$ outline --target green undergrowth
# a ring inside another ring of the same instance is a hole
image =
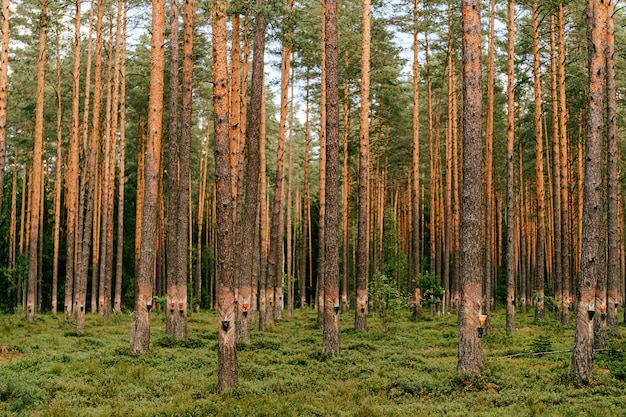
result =
[[[378,318],[370,316],[368,332],[353,331],[353,314],[342,314],[341,355],[330,357],[321,354],[322,331],[315,328],[316,316],[312,310],[285,319],[264,332],[253,331],[251,344],[238,346],[239,387],[223,395],[217,395],[217,320],[213,312],[194,313],[189,320],[189,339],[177,341],[165,336],[163,315],[153,314],[151,348],[147,354],[131,354],[128,343],[131,315],[123,314],[108,320],[96,315],[87,315],[85,336],[78,336],[62,316],[40,315],[30,324],[20,316],[0,316],[0,346],[8,346],[8,353],[0,353],[0,415],[15,416],[361,416],[600,416],[609,413],[626,414],[626,339],[623,334],[610,339],[608,349],[595,355],[594,383],[582,387],[570,376],[570,352],[505,358],[512,354],[570,350],[573,343],[573,325],[565,328],[550,320],[541,325],[534,324],[532,314],[517,314],[517,332],[511,336],[505,332],[503,312],[493,314],[490,337],[484,338],[485,374],[479,379],[456,375],[457,347],[457,316],[427,318],[412,321],[405,317],[394,317],[383,332]]]

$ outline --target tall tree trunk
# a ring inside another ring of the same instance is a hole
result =
[[[273,314],[276,320],[281,320],[284,306],[283,287],[284,221],[284,164],[287,117],[287,108],[289,100],[289,82],[291,63],[291,47],[288,32],[282,42],[281,61],[280,115],[277,147],[275,185],[272,215],[269,262],[268,288],[273,288],[275,293],[274,308],[269,314]],[[291,10],[293,4],[293,0],[288,5]]]
[[[294,249],[295,245],[294,232],[294,226],[292,221],[293,201],[292,194],[293,180],[292,175],[293,169],[293,159],[294,103],[294,93],[295,73],[293,67],[291,70],[291,98],[289,116],[289,146],[287,196],[287,216],[286,220],[287,226],[287,250],[286,248],[287,284],[288,316],[293,317],[294,302],[293,298],[294,290],[293,286],[294,282],[295,262]],[[290,59],[294,56],[292,55]]]
[[[563,277],[562,268],[562,246],[561,191],[561,173],[560,175],[561,163],[558,100],[557,69],[557,44],[555,34],[556,33],[554,14],[550,13],[550,64],[551,86],[551,119],[552,141],[552,175],[553,179],[552,184],[552,201],[554,240],[554,252],[552,260],[554,290],[557,306],[557,315],[559,319],[562,312],[563,305],[562,286]]]
[[[357,259],[355,326],[355,330],[367,330],[368,295],[369,259],[369,233],[368,229],[369,197],[369,104],[370,82],[370,39],[371,7],[370,0],[362,0],[362,48],[360,96],[359,128],[359,173],[358,196],[358,216]]]
[[[246,131],[246,144],[248,151],[248,157],[245,169],[246,202],[243,214],[243,234],[241,258],[241,267],[238,300],[238,339],[245,343],[250,343],[250,332],[251,312],[256,309],[254,295],[257,291],[258,277],[254,270],[255,251],[259,229],[259,201],[265,201],[259,198],[259,183],[261,166],[260,156],[261,121],[263,98],[265,35],[265,17],[259,13],[254,35],[253,48],[252,79],[250,105],[247,112],[248,122],[248,127]]]
[[[308,255],[312,249],[309,243],[310,238],[309,205],[308,199],[309,199],[309,133],[310,126],[309,117],[309,87],[310,77],[307,72],[305,92],[306,90],[305,107],[305,133],[304,156],[303,191],[303,207],[302,226],[303,230],[302,245],[302,270],[299,283],[301,311],[304,312],[306,305],[306,290],[307,264],[312,267],[310,260],[307,262]],[[312,281],[312,276],[309,272],[308,276]]]
[[[130,340],[130,347],[132,352],[145,352],[149,349],[150,333],[150,310],[152,306],[152,293],[155,274],[155,261],[156,251],[154,238],[156,234],[160,180],[161,160],[164,60],[165,9],[163,0],[153,0],[152,5],[152,32],[151,55],[150,88],[148,122],[148,135],[146,145],[145,168],[145,186],[143,202],[142,227],[139,268],[135,286],[135,317],[131,327]]]
[[[487,315],[484,327],[484,336],[489,336],[490,332],[490,319],[492,284],[492,267],[493,261],[491,248],[493,239],[492,228],[492,213],[494,209],[493,182],[493,158],[494,114],[494,70],[495,48],[495,0],[490,0],[490,18],[488,45],[487,93],[486,137],[485,168],[485,190],[486,194],[485,198],[484,233],[485,238],[484,263],[483,300],[483,314]]]
[[[350,184],[349,161],[349,152],[348,148],[350,131],[350,112],[349,83],[345,80],[344,85],[343,110],[343,154],[342,177],[342,274],[342,312],[346,313],[349,309],[348,283],[350,275],[349,254],[349,248],[350,244],[349,240],[350,236],[349,226],[350,222],[349,215],[350,211],[349,202]],[[349,62],[349,56],[346,50],[344,63],[347,68]]]
[[[338,253],[339,241],[338,237],[339,215],[339,139],[338,128],[339,110],[338,87],[338,41],[337,0],[325,0],[323,6],[325,10],[325,25],[326,105],[326,176],[325,187],[326,191],[325,236],[323,241],[324,249],[324,330],[322,352],[331,356],[338,355],[340,351],[339,301],[339,266]]]
[[[461,219],[460,274],[461,298],[459,314],[459,349],[457,369],[458,374],[482,375],[484,371],[484,364],[482,344],[479,335],[480,317],[483,313],[481,288],[483,275],[481,228],[482,180],[482,138],[481,127],[482,105],[482,91],[480,5],[479,0],[464,0],[462,6],[463,48],[463,135]]]
[[[0,213],[2,210],[2,206],[5,174],[6,154],[6,139],[7,117],[8,76],[8,66],[9,28],[10,0],[2,0],[2,23],[1,28],[2,38],[0,46]]]
[[[413,298],[414,308],[414,317],[421,317],[421,296],[419,288],[419,281],[421,259],[420,240],[420,186],[419,182],[420,176],[419,172],[420,168],[419,131],[419,77],[418,54],[419,47],[418,34],[418,8],[419,0],[413,0],[413,64],[412,83],[413,87],[412,132],[412,226],[412,270],[410,276],[410,290],[414,288],[414,293],[408,295]]]
[[[538,4],[535,0],[532,9],[533,56],[534,92],[535,116],[535,157],[536,193],[537,200],[536,259],[535,282],[535,321],[541,322],[545,319],[544,302],[544,287],[545,279],[544,275],[545,263],[545,194],[544,179],[543,156],[543,137],[541,120],[542,112],[542,103],[540,69]]]
[[[561,197],[562,245],[562,294],[563,304],[561,318],[561,323],[565,326],[569,324],[569,312],[571,304],[570,287],[572,260],[572,241],[570,219],[570,202],[569,191],[570,183],[569,179],[570,171],[568,152],[567,119],[568,117],[567,110],[565,80],[565,50],[564,33],[563,10],[563,3],[560,2],[557,9],[558,45],[558,67],[559,111],[559,132],[560,138],[559,142],[560,150]]]
[[[327,33],[326,26],[328,22],[326,17],[327,9],[323,0],[322,2],[321,64],[320,99],[320,127],[319,150],[320,154],[319,163],[319,203],[318,264],[318,269],[316,295],[317,299],[316,306],[318,314],[317,323],[318,327],[323,327],[324,325],[324,282],[326,262],[325,259],[325,230],[326,194],[326,139],[327,131],[326,127],[327,113],[326,100],[327,102],[327,85],[326,81],[327,73],[327,67],[326,62],[327,58],[326,49],[327,45],[326,39]]]
[[[217,250],[217,296],[218,300],[217,309],[219,319],[218,334],[218,391],[222,393],[237,386],[236,321],[233,267],[233,254],[232,247],[234,240],[230,161],[228,96],[226,16],[226,1],[220,0],[212,5],[213,29],[213,62],[214,96],[213,95],[215,143],[214,151],[215,159],[216,212]]]
[[[41,6],[40,28],[39,35],[39,50],[37,70],[37,92],[35,112],[35,123],[32,179],[30,183],[32,195],[29,207],[31,207],[30,214],[29,257],[27,301],[26,319],[33,322],[35,313],[38,275],[38,254],[39,232],[40,212],[39,208],[42,200],[42,194],[43,174],[42,169],[44,110],[45,67],[46,59],[45,54],[46,46],[47,24],[47,0],[43,0]]]
[[[120,96],[120,104],[119,159],[118,210],[117,237],[117,244],[116,275],[113,310],[117,313],[121,313],[122,295],[123,263],[124,227],[124,205],[125,183],[125,127],[126,105],[126,35],[127,15],[128,5],[122,2],[121,6],[123,9],[123,21],[121,53]]]
[[[13,171],[10,215],[9,238],[9,261],[8,265],[9,269],[14,269],[16,260],[17,222],[17,171],[19,148],[16,147],[13,160]]]
[[[259,116],[260,120],[259,131],[260,186],[259,192],[260,196],[260,247],[261,251],[260,260],[259,282],[254,286],[258,286],[261,301],[260,312],[259,329],[263,331],[267,324],[273,323],[273,314],[266,314],[269,308],[271,313],[270,294],[267,293],[267,271],[269,240],[269,200],[267,195],[266,154],[266,102],[265,87],[262,83],[261,90]]]
[[[187,335],[187,296],[186,292],[187,252],[186,248],[188,211],[186,204],[188,200],[188,195],[182,193],[182,182],[188,180],[188,172],[183,173],[182,149],[182,140],[179,133],[179,112],[178,108],[179,94],[179,6],[177,0],[172,0],[171,5],[170,36],[170,98],[169,121],[169,148],[167,226],[167,251],[166,255],[167,279],[166,332],[168,336],[178,339],[184,339]]]
[[[515,332],[515,273],[516,269],[515,250],[516,243],[515,234],[515,197],[514,154],[515,128],[514,66],[515,16],[515,4],[514,0],[509,0],[508,7],[508,40],[507,63],[507,160],[506,167],[507,171],[506,218],[507,235],[506,250],[507,275],[506,276],[506,330],[511,334]]]
[[[604,44],[607,5],[601,0],[587,0],[588,68],[589,88],[585,158],[582,244],[575,340],[572,358],[572,371],[579,380],[590,383],[592,379],[594,335],[594,324],[596,288],[598,276],[605,274],[603,247],[605,236],[602,217],[604,212],[602,193],[602,155],[605,102],[606,60]]]
[[[51,309],[53,315],[57,313],[58,270],[60,230],[61,210],[61,204],[62,178],[61,174],[62,160],[62,129],[61,125],[62,121],[61,79],[60,45],[58,33],[57,32],[56,43],[56,67],[57,82],[56,86],[57,102],[57,123],[56,127],[57,131],[55,166],[54,195],[54,215],[53,238],[53,269],[51,303]]]
[[[617,123],[616,119],[617,115],[616,80],[615,68],[614,21],[613,17],[614,7],[613,1],[609,1],[607,15],[606,51],[607,109],[607,143],[608,211],[608,220],[607,224],[608,234],[607,283],[607,315],[607,324],[613,334],[618,334],[618,323],[617,312],[619,287],[621,279],[619,268],[619,212],[618,207],[619,169],[618,165],[619,161],[616,135]]]
[[[97,185],[97,156],[100,126],[101,95],[102,91],[102,25],[104,10],[104,0],[98,0],[97,8],[95,65],[94,78],[94,92],[91,128],[91,135],[88,146],[84,150],[89,155],[81,187],[81,196],[85,195],[86,202],[84,211],[79,212],[80,258],[78,262],[75,282],[74,311],[76,315],[76,330],[78,334],[84,334],[84,323],[86,306],[88,267],[91,250],[92,238],[94,227],[94,213]],[[84,145],[87,141],[89,126],[85,126],[83,132]],[[79,207],[82,207],[83,199],[79,197]],[[82,215],[82,223],[80,217]]]

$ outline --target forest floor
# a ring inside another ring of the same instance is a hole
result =
[[[0,315],[0,359],[0,416],[364,416],[584,416],[626,415],[626,332],[621,328],[621,336],[610,339],[610,349],[595,354],[594,383],[580,387],[570,376],[570,352],[504,358],[509,354],[571,350],[573,343],[573,324],[563,329],[552,317],[543,325],[534,325],[532,312],[517,315],[517,333],[508,336],[504,329],[504,312],[493,314],[491,335],[483,340],[485,356],[485,377],[467,380],[456,376],[457,346],[457,319],[455,315],[410,321],[407,317],[395,317],[384,333],[375,312],[368,318],[369,332],[353,331],[353,312],[341,316],[341,355],[332,358],[321,355],[322,330],[316,328],[316,314],[310,310],[279,322],[265,332],[252,331],[252,344],[238,346],[239,387],[225,395],[217,395],[217,320],[213,312],[193,313],[189,318],[189,340],[177,343],[164,335],[164,314],[153,313],[151,347],[148,353],[136,356],[129,351],[130,314],[124,313],[107,320],[97,315],[87,315],[85,336],[78,337],[70,324],[64,324],[63,315],[38,315],[32,324],[19,315]]]

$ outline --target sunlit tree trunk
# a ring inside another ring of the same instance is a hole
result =
[[[349,215],[350,211],[349,202],[350,184],[349,161],[349,149],[348,149],[350,129],[350,108],[349,85],[347,81],[344,82],[343,113],[343,153],[342,176],[342,270],[342,312],[347,312],[349,308],[348,283],[350,275],[349,254],[350,240],[349,242],[350,234],[349,228],[350,222]],[[347,67],[349,63],[349,56],[347,50],[345,54],[344,64]]]
[[[293,67],[291,70],[291,98],[289,114],[289,146],[287,196],[287,216],[286,220],[287,226],[287,248],[286,250],[287,282],[288,317],[293,317],[294,301],[294,287],[293,289],[294,282],[295,262],[294,249],[295,245],[294,236],[294,226],[292,222],[293,200],[292,194],[293,180],[292,176],[293,170],[293,148],[294,114],[294,91],[295,75]]]
[[[577,308],[575,341],[572,357],[572,371],[579,380],[590,383],[592,379],[594,335],[594,317],[596,313],[596,286],[599,276],[605,274],[604,253],[605,232],[603,219],[604,211],[602,195],[602,156],[605,102],[606,61],[604,40],[606,27],[607,7],[603,0],[587,0],[588,67],[589,85],[585,158],[582,246]]]
[[[369,251],[369,233],[368,229],[369,197],[369,107],[370,73],[370,23],[371,19],[370,0],[362,0],[362,50],[360,95],[359,142],[359,173],[358,196],[358,219],[357,256],[356,263],[357,267],[356,288],[355,330],[367,330],[368,293],[369,261],[368,257]]]
[[[305,133],[304,156],[303,191],[303,207],[302,226],[303,230],[302,239],[302,263],[301,274],[299,283],[300,295],[301,311],[304,312],[306,307],[306,278],[312,279],[311,273],[307,274],[307,264],[311,266],[308,255],[312,249],[309,243],[310,236],[309,217],[309,149],[310,143],[309,131],[310,127],[309,116],[309,75],[307,72],[305,92],[306,90],[305,107]]]
[[[569,312],[571,304],[570,287],[572,260],[572,241],[570,219],[570,199],[569,194],[570,180],[569,181],[570,172],[568,152],[567,120],[568,116],[567,111],[565,77],[565,50],[564,33],[563,10],[563,3],[560,3],[557,8],[558,54],[558,78],[559,100],[559,132],[560,138],[559,142],[560,150],[561,197],[562,245],[562,294],[563,304],[561,318],[561,323],[565,326],[569,324]]]
[[[536,186],[537,208],[536,251],[535,288],[535,321],[541,322],[545,319],[544,302],[544,285],[545,279],[544,275],[545,261],[545,196],[543,158],[543,138],[541,118],[542,114],[542,103],[540,69],[539,40],[539,29],[538,4],[535,0],[532,9],[533,56],[534,92],[535,116],[535,164]]]
[[[492,267],[493,261],[491,248],[493,239],[492,228],[492,211],[494,210],[493,181],[493,153],[494,119],[494,70],[495,48],[495,0],[490,0],[490,19],[488,43],[487,87],[486,143],[485,162],[485,214],[483,218],[484,224],[485,247],[484,254],[483,308],[483,314],[487,315],[484,327],[484,336],[490,335],[490,319],[492,284]]]
[[[463,135],[461,218],[460,275],[461,298],[459,313],[459,348],[457,370],[458,374],[482,375],[484,371],[484,364],[482,344],[479,334],[479,320],[482,313],[482,284],[483,274],[481,229],[482,197],[482,135],[481,130],[482,102],[482,90],[480,4],[479,0],[462,0],[463,54]]]
[[[42,200],[42,188],[43,180],[42,163],[44,127],[44,99],[46,52],[47,18],[47,0],[43,0],[41,4],[41,11],[39,37],[39,50],[37,70],[37,93],[35,111],[35,123],[32,178],[30,185],[32,194],[30,204],[30,234],[28,239],[29,247],[28,288],[27,294],[26,313],[27,320],[33,322],[35,313],[38,273],[38,257],[39,230],[40,214],[39,208]],[[1,166],[2,172],[5,166]]]
[[[10,0],[3,0],[2,5],[2,21],[1,28],[2,38],[0,46],[0,213],[2,210],[2,206],[5,174],[6,150],[7,107],[8,85],[8,69],[9,29]]]
[[[122,24],[123,24],[121,42],[121,58],[120,93],[119,151],[119,168],[118,201],[117,245],[116,274],[115,288],[113,310],[117,313],[121,312],[122,295],[123,263],[124,225],[124,211],[125,179],[125,131],[126,109],[126,30],[128,5],[122,2],[123,13]]]
[[[259,182],[260,208],[260,255],[259,264],[258,283],[253,284],[254,288],[258,286],[260,303],[259,308],[259,330],[265,330],[266,324],[268,324],[267,311],[269,307],[269,295],[266,290],[269,228],[267,186],[267,182],[266,169],[267,165],[266,158],[266,113],[265,90],[264,84],[262,82],[261,88],[259,115],[259,140],[260,178]],[[270,314],[269,320],[271,324],[273,318]],[[252,112],[252,105],[250,110]]]
[[[419,171],[420,167],[419,136],[419,74],[418,53],[419,49],[418,30],[418,8],[419,0],[413,0],[413,63],[412,84],[413,88],[412,131],[412,225],[412,247],[411,251],[412,255],[412,270],[410,276],[410,291],[412,288],[415,292],[409,295],[413,297],[414,309],[414,317],[421,317],[421,297],[418,285],[418,281],[420,273],[421,254],[420,243],[420,176]]]
[[[153,0],[152,5],[152,31],[151,54],[150,89],[148,121],[148,135],[146,144],[145,167],[145,178],[142,221],[142,231],[138,274],[136,278],[135,291],[135,316],[131,327],[130,340],[130,347],[132,352],[145,352],[149,349],[150,333],[150,310],[152,306],[152,295],[155,272],[155,261],[156,251],[154,238],[156,234],[159,196],[161,161],[164,61],[165,11],[164,0]]]
[[[514,166],[515,116],[515,102],[514,89],[515,85],[514,72],[514,62],[515,54],[514,50],[515,32],[515,4],[514,0],[510,0],[508,4],[508,40],[507,63],[507,162],[506,167],[507,171],[506,220],[507,233],[506,252],[507,273],[506,278],[506,283],[507,287],[506,292],[507,296],[506,301],[506,328],[509,333],[515,333],[515,273],[517,264],[515,257],[516,252],[515,225],[515,189]]]
[[[325,236],[323,241],[324,249],[324,326],[322,352],[331,356],[338,355],[340,351],[339,300],[339,261],[338,256],[339,240],[338,236],[339,220],[339,136],[338,132],[339,112],[338,85],[338,41],[337,0],[326,0],[323,4],[325,11],[325,30],[326,102],[326,176],[325,187],[326,191]]]
[[[614,28],[614,21],[613,17],[614,7],[613,0],[608,0],[606,49],[607,109],[607,150],[608,154],[607,165],[608,189],[608,220],[607,224],[608,234],[607,283],[607,324],[613,334],[618,334],[618,325],[617,312],[619,287],[621,279],[619,267],[619,212],[618,207],[619,169],[618,165],[619,161],[616,135],[617,123],[617,108],[615,62],[614,55],[615,51]]]
[[[54,203],[53,248],[53,261],[51,299],[51,308],[52,314],[57,314],[57,308],[58,272],[59,248],[61,210],[61,197],[62,185],[61,181],[62,153],[62,125],[61,74],[61,65],[59,37],[57,33],[56,42],[56,69],[57,81],[56,85],[57,103],[57,116],[56,125],[57,135],[55,165],[54,196]]]

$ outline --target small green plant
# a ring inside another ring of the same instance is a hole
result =
[[[443,298],[445,293],[444,289],[439,285],[439,280],[437,276],[433,274],[428,273],[420,274],[418,281],[418,285],[421,291],[422,297],[422,305],[427,307],[433,304],[437,305],[442,303]]]
[[[381,320],[381,324],[383,332],[387,330],[390,319],[399,317],[406,303],[406,297],[397,290],[396,283],[384,274],[378,273],[369,285],[369,298],[372,309],[378,313]]]
[[[539,334],[534,338],[532,342],[532,346],[533,352],[537,353],[550,351],[552,344],[550,336],[546,334]]]

